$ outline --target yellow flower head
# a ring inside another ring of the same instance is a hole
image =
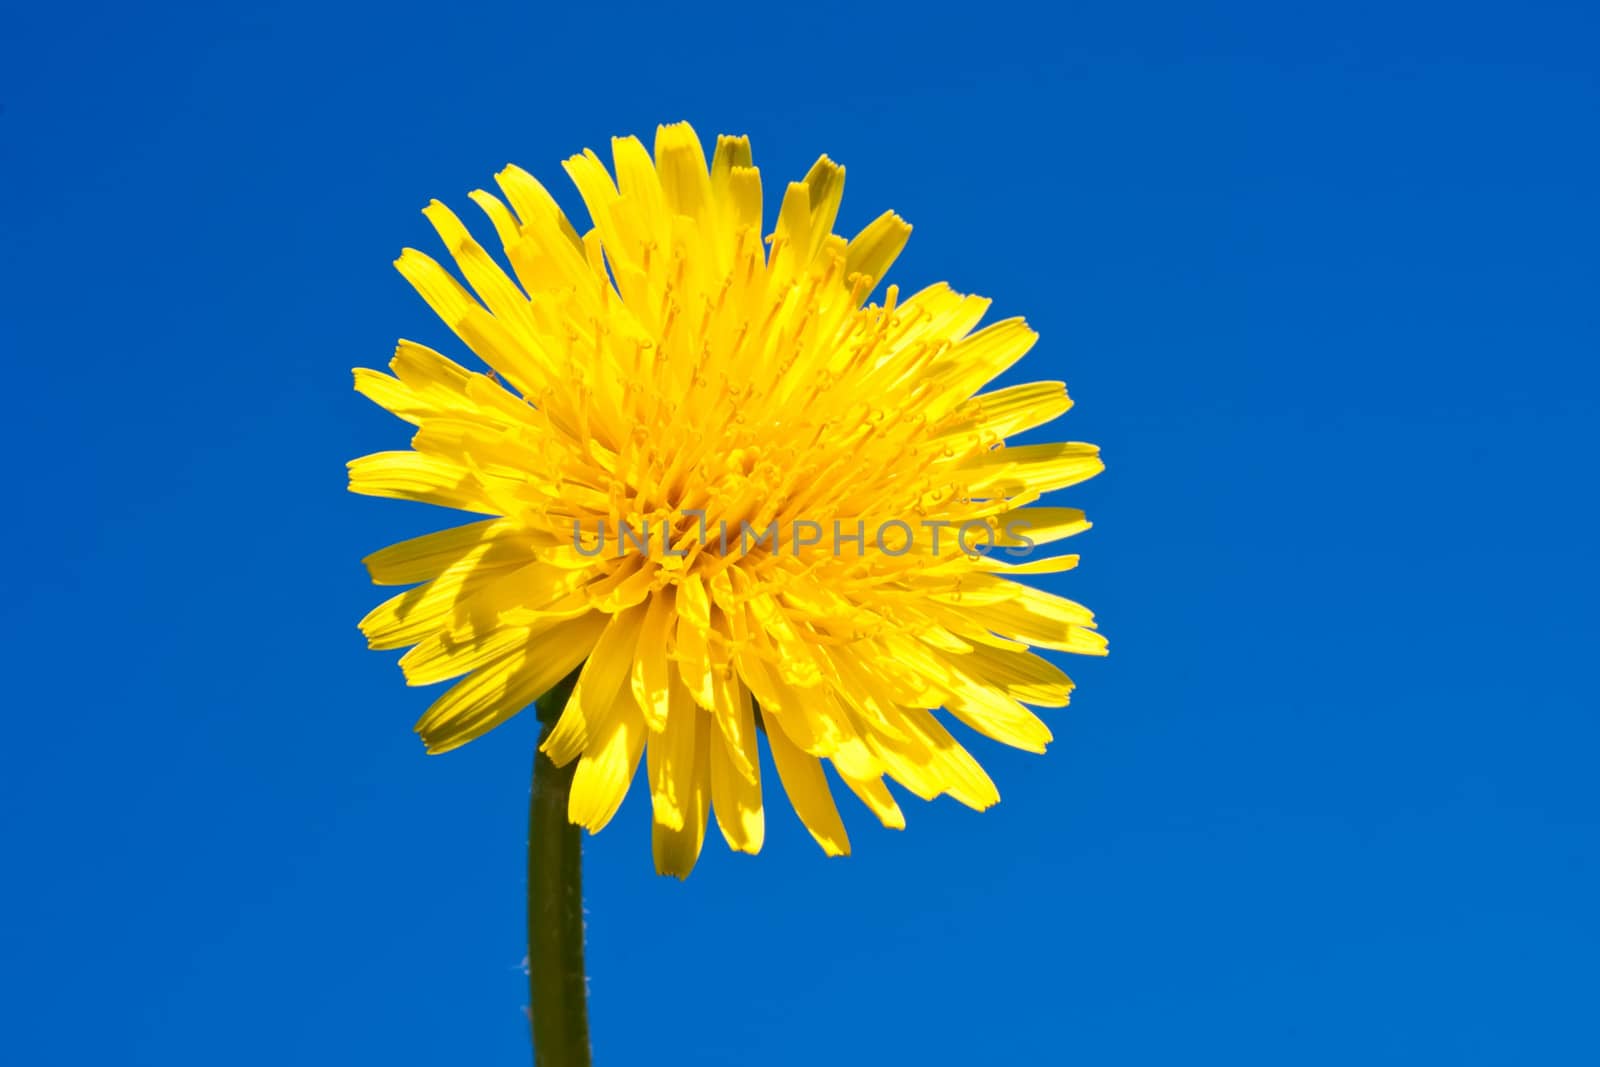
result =
[[[999,800],[993,782],[933,713],[941,708],[982,735],[1041,752],[1051,733],[1025,705],[1065,706],[1073,683],[1028,646],[1098,655],[1106,648],[1087,609],[1013,579],[1073,567],[1076,555],[1018,561],[1028,543],[1048,544],[1088,528],[1081,511],[1032,504],[1103,469],[1094,446],[1074,443],[1006,447],[1005,438],[1052,420],[1071,406],[1059,381],[977,392],[1024,355],[1037,336],[1018,318],[975,329],[990,302],[937,284],[903,300],[891,284],[881,305],[866,302],[911,232],[891,211],[848,240],[833,233],[845,172],[825,156],[784,192],[773,235],[762,240],[763,192],[747,138],[720,137],[709,167],[695,131],[681,123],[657,129],[653,158],[636,137],[613,140],[613,174],[592,150],[565,162],[593,223],[581,233],[534,177],[513,166],[495,176],[506,203],[481,189],[470,195],[494,227],[510,276],[442,203],[425,209],[472,292],[426,254],[407,248],[396,267],[490,371],[476,374],[427,347],[402,340],[386,374],[357,368],[356,390],[417,427],[411,450],[370,454],[349,464],[352,491],[437,504],[490,517],[385,548],[364,561],[378,585],[419,585],[383,603],[360,623],[373,649],[411,648],[399,661],[410,685],[460,678],[416,724],[431,753],[453,749],[506,721],[582,664],[574,692],[541,747],[558,766],[577,760],[568,815],[593,832],[612,819],[643,757],[647,762],[657,870],[685,877],[699,856],[710,811],[732,849],[757,853],[765,836],[757,734],[764,732],[783,788],[806,828],[830,855],[849,851],[821,761],[890,828],[905,825],[885,776],[924,800],[944,793],[978,810]]]

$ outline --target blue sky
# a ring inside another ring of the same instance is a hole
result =
[[[426,702],[353,625],[378,598],[356,561],[382,544],[445,524],[442,512],[345,494],[344,460],[404,443],[405,428],[350,392],[348,368],[385,362],[396,337],[450,341],[389,264],[401,246],[435,247],[419,209],[433,196],[458,206],[508,160],[563,188],[560,158],[667,120],[749,135],[768,181],[800,176],[820,151],[846,164],[845,232],[892,207],[918,227],[895,273],[908,290],[942,278],[1029,318],[1043,339],[1011,379],[1065,378],[1079,404],[1062,427],[1103,447],[1109,472],[1061,499],[1090,511],[1081,569],[1046,582],[1097,609],[1113,655],[1067,665],[1081,686],[1042,759],[975,741],[1005,800],[987,814],[912,801],[903,835],[847,809],[856,855],[828,862],[780,808],[759,859],[731,855],[715,840],[687,885],[652,875],[646,799],[637,790],[587,854],[592,1012],[599,1063],[1578,1064],[1600,1062],[1600,890],[1593,467],[1600,351],[1600,110],[1594,9],[1579,5],[1109,5],[1066,13],[1057,5],[552,8],[466,1],[443,5],[35,6],[8,12],[0,44],[0,173],[10,496],[4,629],[7,742],[0,754],[0,953],[7,1061],[32,1064],[524,1063],[521,891],[531,716],[447,757],[425,758],[409,727]]]

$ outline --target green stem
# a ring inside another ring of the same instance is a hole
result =
[[[586,1000],[580,830],[567,819],[568,799],[576,762],[559,769],[541,752],[536,751],[531,794],[528,843],[527,904],[528,965],[534,1060],[536,1067],[589,1067],[591,1060]],[[565,705],[579,673],[575,671],[536,702],[542,744]]]

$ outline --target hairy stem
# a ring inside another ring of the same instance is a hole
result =
[[[591,1060],[587,1015],[580,830],[567,819],[568,799],[576,763],[557,768],[542,752],[536,752],[531,792],[527,860],[527,943],[533,1049],[535,1067],[589,1067]],[[567,702],[578,675],[576,671],[537,701],[542,743]]]

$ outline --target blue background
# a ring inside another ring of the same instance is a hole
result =
[[[344,460],[405,443],[407,429],[350,392],[348,368],[384,364],[398,335],[457,348],[389,264],[402,245],[437,248],[418,209],[434,195],[456,206],[513,159],[567,194],[560,158],[667,120],[749,135],[769,183],[798,177],[821,150],[848,165],[845,232],[892,206],[918,226],[895,275],[907,289],[942,278],[1030,318],[1044,338],[1013,379],[1065,377],[1078,403],[1063,432],[1104,446],[1108,474],[1064,497],[1091,512],[1082,569],[1049,581],[1099,611],[1113,655],[1067,665],[1082,686],[1043,759],[976,742],[1006,800],[987,814],[912,801],[903,835],[845,804],[857,855],[828,862],[778,806],[762,857],[731,856],[717,839],[686,886],[652,875],[642,791],[587,851],[592,1013],[600,1063],[1585,1064],[1600,1062],[1595,507],[1600,205],[1596,9],[1584,4],[945,6],[663,4],[643,9],[453,3],[13,6],[0,37],[6,476],[5,559],[1,1056],[17,1064],[523,1063],[522,848],[532,717],[444,758],[426,759],[409,728],[429,696],[403,687],[391,654],[369,654],[353,624],[379,597],[356,561],[375,547],[446,523],[444,512],[346,495]]]

